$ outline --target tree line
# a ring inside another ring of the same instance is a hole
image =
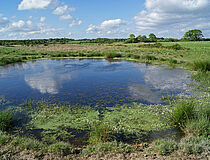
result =
[[[134,34],[130,34],[130,37],[128,38],[117,38],[113,39],[107,38],[85,39],[76,39],[78,40],[67,38],[57,38],[41,39],[21,40],[0,40],[0,45],[3,46],[22,45],[31,46],[38,45],[43,44],[41,45],[57,44],[61,44],[78,43],[76,44],[85,43],[90,43],[109,44],[119,42],[130,43],[134,43],[145,42],[143,43],[152,42],[169,42],[188,41],[210,41],[210,38],[203,38],[203,35],[201,30],[195,29],[194,30],[190,30],[185,33],[183,37],[184,38],[179,39],[173,38],[158,38],[154,33],[150,33],[148,37],[146,35],[140,36],[142,35],[135,36]]]

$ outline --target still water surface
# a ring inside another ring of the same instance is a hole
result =
[[[10,104],[15,105],[22,103],[25,99],[40,100],[46,100],[52,102],[56,102],[75,105],[89,105],[93,106],[97,105],[101,107],[127,103],[138,102],[149,104],[163,104],[161,97],[168,94],[176,94],[184,91],[191,80],[189,73],[181,69],[169,69],[165,66],[149,65],[127,61],[118,61],[110,62],[104,59],[85,59],[81,60],[77,59],[52,60],[41,60],[4,66],[0,66],[0,97],[9,100]]]

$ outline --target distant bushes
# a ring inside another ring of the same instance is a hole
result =
[[[164,46],[160,43],[151,43],[147,44],[143,44],[138,47],[149,48],[162,48],[175,50],[179,50],[183,49],[180,44],[177,43],[170,46]]]
[[[23,58],[18,56],[14,56],[10,57],[6,56],[5,57],[1,57],[0,60],[0,65],[4,65],[18,62],[22,62],[23,60]]]

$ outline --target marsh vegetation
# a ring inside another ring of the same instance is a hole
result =
[[[140,157],[146,155],[152,158],[157,152],[161,159],[166,156],[200,158],[208,158],[209,154],[209,125],[210,107],[209,94],[210,76],[209,72],[210,60],[210,42],[164,42],[159,43],[141,44],[143,43],[128,44],[121,43],[105,44],[57,44],[30,46],[0,47],[0,62],[2,66],[10,63],[41,59],[46,58],[96,58],[121,59],[134,60],[140,62],[144,62],[151,64],[168,64],[170,68],[181,67],[190,70],[194,80],[190,94],[181,93],[171,98],[168,95],[168,104],[148,104],[136,103],[115,105],[107,107],[69,105],[65,105],[60,103],[51,103],[44,101],[26,101],[20,105],[14,106],[7,105],[7,109],[0,112],[0,143],[1,147],[0,152],[1,157],[7,156],[9,152],[11,157],[20,156],[21,153],[27,150],[34,159],[39,158],[44,158],[47,154],[65,159],[72,158],[84,158],[88,159],[87,155],[92,156],[99,154],[128,154],[133,153]]]

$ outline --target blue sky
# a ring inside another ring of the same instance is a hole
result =
[[[93,38],[102,37],[113,38],[128,37],[132,33],[139,35],[154,33],[159,37],[170,37],[181,38],[185,32],[191,29],[201,29],[205,37],[210,37],[210,0],[130,0],[15,0],[2,0],[0,3],[0,39],[22,39],[45,38],[58,38],[62,37],[73,38]]]

